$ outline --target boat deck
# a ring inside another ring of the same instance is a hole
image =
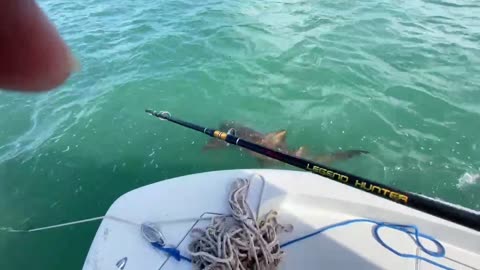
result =
[[[230,170],[190,175],[158,182],[132,191],[120,197],[108,210],[107,215],[129,220],[135,223],[154,222],[160,227],[167,244],[175,246],[186,256],[186,247],[191,239],[188,234],[192,226],[205,227],[209,221],[193,221],[195,217],[209,216],[208,212],[215,213],[228,213],[227,197],[231,183],[237,178],[259,174],[252,179],[249,196],[249,202],[254,211],[262,215],[272,209],[279,211],[279,222],[286,224],[292,224],[294,228],[292,232],[279,235],[282,243],[310,233],[318,229],[340,222],[353,219],[368,219],[401,224],[416,225],[422,233],[430,235],[442,243],[446,250],[446,257],[436,258],[422,252],[409,234],[388,228],[381,228],[378,232],[386,244],[401,253],[423,256],[428,259],[454,269],[480,269],[480,233],[458,225],[380,198],[310,173],[294,171],[276,170]],[[436,266],[421,260],[397,256],[378,243],[372,235],[373,223],[354,223],[332,229],[284,248],[286,254],[279,269],[441,269]],[[127,262],[124,269],[192,269],[192,265],[184,261],[178,261],[155,249],[142,237],[138,226],[105,218],[100,225],[84,265],[84,270],[113,269],[120,259],[127,257]],[[426,239],[421,241],[428,249],[436,251],[435,245]],[[184,220],[177,222],[170,222],[173,220]]]

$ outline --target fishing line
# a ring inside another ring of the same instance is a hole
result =
[[[16,229],[8,227],[0,227],[0,231],[15,233],[28,233],[49,230],[64,227],[80,224],[92,222],[105,219],[111,220],[130,225],[140,227],[145,223],[137,223],[126,219],[108,215],[105,216],[101,216],[84,219],[72,221],[64,223],[56,224],[43,227],[37,227],[29,229]],[[199,218],[199,217],[192,218],[191,216],[187,218],[183,218],[150,222],[150,224],[162,224],[175,223],[192,222],[206,220],[211,220],[213,217],[203,217]]]

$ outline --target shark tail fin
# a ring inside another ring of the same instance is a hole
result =
[[[360,150],[348,150],[344,151],[340,151],[320,156],[319,156],[314,160],[320,163],[333,163],[333,162],[346,160],[360,155],[362,154],[366,154],[370,153],[368,151]]]

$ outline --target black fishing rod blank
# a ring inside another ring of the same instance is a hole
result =
[[[207,128],[188,122],[173,117],[167,112],[157,112],[147,109],[146,112],[160,119],[169,121],[180,125],[203,133],[231,144],[234,144],[260,154],[328,178],[349,186],[380,197],[432,215],[458,224],[475,230],[480,232],[480,214],[457,207],[429,198],[425,196],[404,191],[379,183],[311,161],[294,156],[289,155],[245,140],[235,136],[234,132],[228,132]]]

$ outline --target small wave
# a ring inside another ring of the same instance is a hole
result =
[[[20,230],[9,227],[0,227],[0,232],[16,233],[19,232],[25,232],[24,230]]]
[[[456,3],[453,1],[434,0],[425,0],[426,3],[430,3],[432,4],[439,5],[447,7],[460,8],[477,8],[480,6],[476,4],[466,4]]]
[[[462,189],[464,189],[470,186],[480,184],[480,173],[467,173],[469,172],[465,173],[458,179],[458,183],[456,184],[457,188]]]

